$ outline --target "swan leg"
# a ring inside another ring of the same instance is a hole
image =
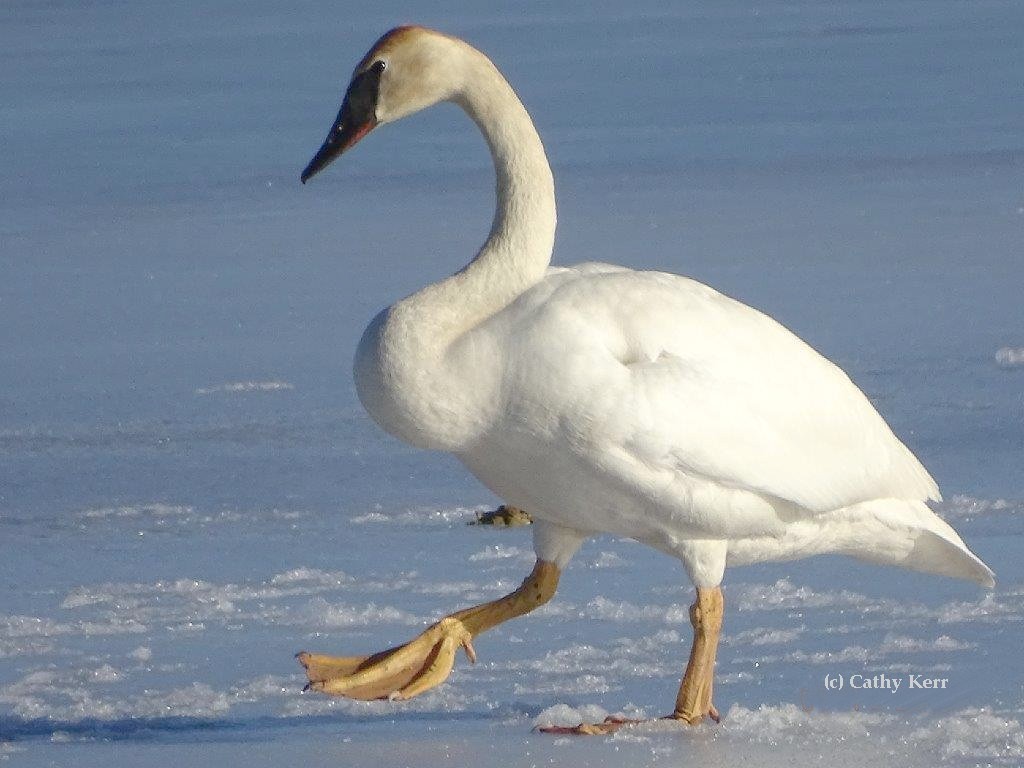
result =
[[[690,608],[690,617],[694,632],[694,639],[689,659],[671,717],[696,725],[707,715],[717,723],[720,719],[718,712],[712,703],[714,669],[724,610],[724,600],[720,586],[709,588],[697,587],[697,598]]]
[[[402,700],[412,698],[442,683],[450,674],[457,650],[463,648],[471,662],[477,660],[471,638],[501,623],[529,612],[547,602],[554,595],[561,571],[555,563],[538,559],[532,572],[514,592],[497,600],[457,612],[436,623],[408,643],[370,656],[335,657],[301,652],[296,657],[306,671],[309,682],[306,688],[333,695],[365,700],[388,698]]]
[[[724,600],[721,588],[716,586],[711,588],[697,587],[697,598],[690,608],[690,619],[695,634],[689,658],[673,712],[664,719],[673,719],[695,726],[707,716],[717,723],[720,719],[719,714],[712,702],[714,668],[724,609]],[[539,728],[541,732],[555,734],[593,735],[608,735],[625,726],[635,725],[645,721],[609,716],[603,722],[592,724],[582,723],[574,727],[552,726]]]

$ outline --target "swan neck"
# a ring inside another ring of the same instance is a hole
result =
[[[492,341],[484,323],[544,277],[552,254],[556,219],[554,184],[543,146],[525,108],[504,78],[484,55],[466,45],[461,61],[455,60],[456,89],[450,99],[461,106],[481,129],[495,163],[497,196],[496,210],[489,236],[474,258],[456,274],[426,287],[394,305],[367,329],[357,354],[356,377],[360,399],[377,421],[393,434],[422,447],[456,451],[472,441],[490,420],[487,414],[495,405],[500,384],[499,355],[490,348]]]
[[[521,292],[542,278],[550,261],[554,240],[556,216],[553,178],[543,145],[527,111],[507,81],[484,55],[472,49],[466,61],[464,85],[452,99],[462,107],[482,132],[492,156],[496,178],[496,209],[488,239],[464,272],[469,280],[479,273],[481,282],[489,286],[488,306],[495,311],[511,301]]]

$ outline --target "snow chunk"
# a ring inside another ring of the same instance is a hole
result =
[[[469,560],[473,562],[513,559],[531,561],[535,558],[532,552],[513,546],[491,545],[476,553],[470,555]]]
[[[192,506],[178,505],[173,505],[162,503],[127,505],[90,509],[77,513],[78,517],[90,519],[123,518],[156,517],[178,517],[191,515],[194,511]]]
[[[843,607],[872,608],[883,610],[890,604],[894,611],[897,605],[894,601],[872,600],[863,595],[845,590],[830,592],[818,592],[808,587],[798,587],[787,578],[783,578],[770,585],[762,584],[738,584],[730,589],[731,603],[741,611],[753,611],[783,609],[801,609],[825,607]]]
[[[861,646],[856,645],[833,651],[811,651],[799,649],[788,654],[784,657],[786,661],[798,664],[808,663],[813,664],[834,664],[854,662],[865,664],[871,662],[877,658],[877,653]]]
[[[231,382],[209,387],[203,387],[193,390],[198,395],[207,395],[217,393],[237,393],[291,390],[295,389],[294,385],[288,382],[275,380],[267,381],[253,381]]]
[[[350,519],[350,523],[355,524],[380,523],[386,523],[391,521],[391,518],[379,512],[372,512],[357,516]]]
[[[1020,764],[1024,758],[1024,726],[1020,721],[997,715],[985,709],[969,709],[943,718],[918,729],[911,735],[911,739],[935,745],[944,757],[962,764],[965,758],[972,762],[998,760],[1000,764]]]
[[[174,689],[163,694],[143,699],[136,700],[131,708],[136,716],[210,717],[227,712],[230,708],[231,704],[226,694],[217,691],[207,684],[194,682],[190,686]]]
[[[410,625],[418,625],[422,623],[420,619],[409,613],[390,606],[379,606],[373,603],[358,607],[342,604],[332,604],[320,597],[309,602],[296,618],[301,622],[312,624],[327,628],[361,626],[370,626],[382,623],[392,623]]]
[[[734,661],[770,663],[781,661],[798,664],[802,664],[877,663],[880,657],[897,653],[944,653],[972,648],[977,644],[958,641],[946,635],[942,635],[932,640],[927,640],[888,634],[877,648],[869,648],[859,645],[853,645],[837,650],[810,650],[798,648],[780,656],[769,656],[758,658],[738,659]],[[890,669],[903,668],[921,670],[917,667],[896,664],[885,668]],[[752,641],[750,645],[759,645]]]
[[[810,737],[832,741],[841,741],[853,737],[868,737],[872,728],[895,721],[892,716],[880,713],[859,712],[829,712],[817,710],[809,711],[789,702],[778,706],[762,705],[755,709],[750,709],[738,704],[732,706],[723,720],[730,734],[741,733],[755,741],[772,743]]]
[[[782,644],[793,642],[806,630],[805,625],[788,629],[756,628],[739,632],[734,635],[723,638],[727,644],[749,644],[753,646],[760,646]]]
[[[92,671],[92,679],[97,682],[104,683],[111,683],[120,680],[122,676],[120,672],[109,664],[105,664],[100,667]]]
[[[901,636],[887,635],[884,639],[879,649],[880,653],[907,652],[943,652],[964,650],[977,646],[973,643],[965,643],[954,639],[944,634],[933,640],[924,640]]]
[[[971,621],[982,621],[993,622],[1003,618],[1011,618],[1019,621],[1024,615],[1024,606],[1020,605],[1019,595],[1014,596],[1012,592],[1008,594],[1017,598],[1012,602],[998,599],[992,592],[975,601],[955,601],[944,604],[933,611],[929,612],[937,620],[941,623],[961,623]]]
[[[661,630],[651,635],[639,637],[630,636],[617,639],[607,648],[584,644],[575,644],[548,652],[542,658],[515,660],[502,663],[492,662],[491,667],[530,672],[527,684],[552,678],[560,680],[561,691],[587,692],[576,687],[577,678],[590,677],[595,685],[601,685],[606,679],[612,682],[645,677],[677,676],[678,670],[678,657],[669,651],[683,644],[679,633],[673,630]]]
[[[302,567],[272,576],[269,582],[272,585],[300,585],[334,587],[352,583],[355,579],[341,571],[327,571],[305,567]]]
[[[130,616],[124,617],[106,616],[103,621],[87,621],[61,622],[47,618],[19,615],[0,616],[0,640],[50,638],[63,635],[101,636],[108,635],[142,633],[147,631],[147,627]],[[16,645],[11,649],[11,654],[29,651]]]
[[[52,641],[40,638],[18,639],[12,639],[0,637],[0,659],[24,655],[42,655],[52,653],[56,650],[56,646]]]
[[[0,760],[6,760],[10,755],[26,751],[26,747],[19,746],[7,741],[0,741]]]
[[[1024,505],[1016,504],[1004,499],[987,500],[965,495],[955,495],[944,503],[938,506],[938,511],[944,520],[957,519],[969,520],[978,516],[988,514],[1013,514],[1021,512]]]
[[[516,683],[513,690],[516,695],[582,695],[607,693],[613,690],[604,676],[586,674],[571,677],[570,679],[540,679],[532,683]]]
[[[233,524],[243,521],[268,518],[279,520],[292,520],[305,514],[296,510],[255,510],[241,511],[229,509],[199,510],[190,505],[159,502],[149,502],[86,509],[75,513],[75,517],[82,526],[104,524],[126,528],[130,527],[141,535],[149,530],[160,531],[171,529],[187,529],[215,524]]]
[[[616,553],[609,551],[602,551],[592,558],[584,558],[583,561],[586,567],[597,569],[624,567],[628,563],[625,559]]]
[[[1024,347],[1002,347],[995,354],[995,360],[998,366],[1005,369],[1024,367]]]
[[[615,622],[631,623],[638,621],[656,621],[674,625],[689,622],[689,607],[677,604],[673,604],[665,606],[653,605],[644,605],[640,606],[624,601],[614,601],[599,595],[587,604],[585,613],[588,616]]]
[[[266,699],[286,697],[295,693],[296,689],[293,677],[270,675],[264,675],[232,687],[230,691],[232,697],[236,702],[251,703]]]
[[[385,700],[364,701],[342,698],[330,698],[319,695],[298,695],[285,699],[281,712],[284,717],[303,716],[333,713],[343,713],[361,718],[376,716],[392,718],[405,717],[414,712],[442,712],[448,715],[454,712],[464,712],[471,708],[475,709],[492,708],[493,704],[480,695],[467,695],[459,691],[457,686],[445,685],[406,701],[395,701]]]
[[[126,718],[183,717],[214,717],[230,710],[231,702],[227,695],[216,691],[207,684],[196,682],[184,687],[163,691],[146,690],[139,694],[121,698],[97,693],[95,682],[107,682],[96,678],[111,674],[102,666],[100,670],[82,669],[73,671],[50,669],[35,671],[12,683],[0,687],[0,704],[9,705],[14,715],[26,719],[48,719],[65,725],[88,720],[116,720]]]
[[[358,525],[369,524],[428,525],[449,526],[456,524],[466,523],[476,518],[476,513],[488,510],[486,505],[472,507],[436,508],[427,507],[411,509],[398,512],[385,512],[378,509],[368,513],[350,518],[349,523]]]
[[[584,723],[599,723],[609,716],[609,712],[598,705],[588,705],[577,708],[572,707],[566,704],[558,704],[547,708],[538,714],[533,723],[533,727],[562,726],[572,727]]]

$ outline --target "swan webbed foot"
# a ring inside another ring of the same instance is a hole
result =
[[[644,719],[634,719],[610,715],[599,723],[581,723],[575,726],[540,726],[536,730],[542,733],[557,735],[610,735],[625,727],[631,727],[647,723],[658,722],[658,720]],[[697,716],[691,720],[674,713],[659,719],[662,720],[675,720],[688,725],[698,725],[702,720],[704,716]],[[706,715],[716,723],[720,723],[720,717],[716,708],[711,704]]]
[[[305,670],[309,681],[306,688],[327,694],[362,700],[388,699],[397,700],[410,699],[435,687],[447,679],[453,667],[457,650],[462,647],[472,663],[476,660],[470,633],[459,619],[449,616],[434,625],[406,644],[370,656],[336,657],[301,652],[296,657]]]
[[[532,518],[525,510],[505,504],[492,511],[484,513],[477,512],[474,520],[469,522],[470,525],[490,525],[498,527],[513,527],[533,524]]]
[[[402,700],[413,698],[445,681],[452,670],[457,649],[463,648],[471,662],[477,661],[471,638],[503,622],[531,611],[547,602],[555,593],[561,570],[553,563],[538,559],[533,570],[518,589],[499,599],[457,612],[444,618],[406,644],[370,656],[334,657],[301,652],[296,657],[305,670],[309,681],[306,688],[328,694],[363,700],[385,699]]]
[[[557,735],[610,735],[626,725],[634,725],[645,721],[635,720],[613,716],[608,716],[600,723],[581,723],[576,726],[543,726],[535,729],[541,733]]]
[[[724,608],[724,599],[720,587],[697,587],[697,600],[690,606],[690,618],[694,633],[694,638],[689,659],[673,712],[664,718],[691,725],[697,725],[707,717],[716,723],[720,723],[720,714],[712,702],[714,669]],[[581,723],[576,726],[547,726],[536,729],[543,733],[569,735],[609,735],[625,727],[635,726],[649,721],[610,716],[600,723]]]

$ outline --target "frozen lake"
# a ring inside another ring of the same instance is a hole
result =
[[[819,765],[1020,765],[1024,760],[1024,314],[1024,7],[1015,2],[691,3],[684,9],[602,2],[559,12],[542,3],[497,12],[470,2],[375,4],[227,2],[190,12],[174,4],[9,0],[0,6],[0,570],[0,759],[19,765],[439,765]],[[493,209],[490,160],[473,124],[450,105],[381,130],[304,188],[297,177],[329,128],[353,65],[383,30],[410,20],[462,36],[492,56],[532,112],[554,168],[560,208],[555,263],[601,260],[689,274],[771,314],[848,371],[938,480],[947,500],[937,508],[998,575],[994,593],[957,582],[828,558],[729,571],[716,701],[724,723],[686,730],[651,727],[591,741],[540,736],[530,727],[605,710],[658,715],[670,708],[688,652],[690,584],[678,563],[631,542],[601,538],[583,547],[548,607],[479,638],[477,666],[460,661],[447,685],[407,704],[343,702],[306,694],[294,651],[369,652],[406,638],[450,609],[497,596],[516,586],[532,565],[529,530],[466,527],[474,512],[497,503],[450,457],[413,450],[381,434],[355,399],[350,358],[363,327],[383,305],[462,266],[484,239]],[[824,677],[947,678],[945,690],[825,690]]]

